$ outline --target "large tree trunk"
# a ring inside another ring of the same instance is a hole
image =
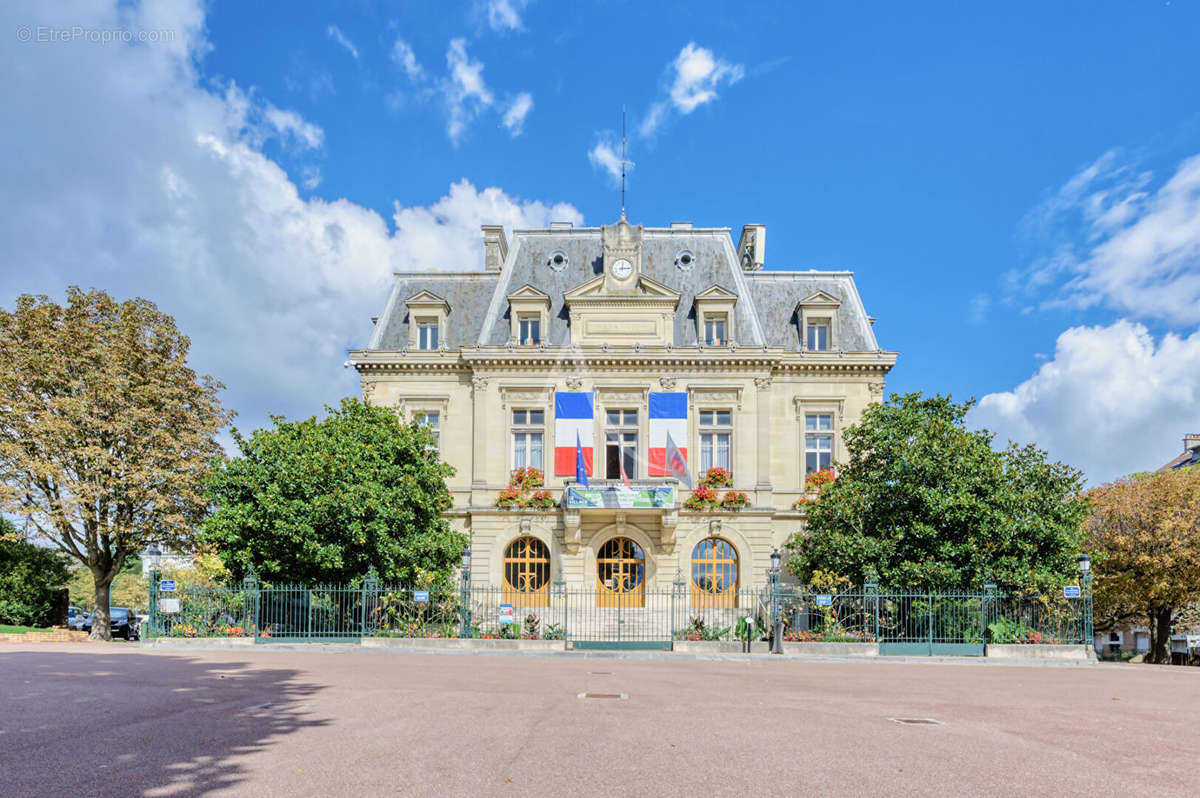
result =
[[[1170,633],[1173,607],[1154,607],[1147,613],[1150,624],[1150,649],[1145,658],[1146,663],[1169,664],[1171,660],[1170,643]]]
[[[110,606],[111,577],[106,574],[102,575],[93,570],[93,575],[95,598],[95,607],[92,617],[92,625],[89,640],[111,641]]]

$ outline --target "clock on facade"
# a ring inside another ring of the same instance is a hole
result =
[[[612,266],[612,273],[615,278],[623,280],[629,277],[633,271],[633,266],[627,259],[618,259]]]

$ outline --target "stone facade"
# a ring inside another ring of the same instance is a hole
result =
[[[485,271],[398,274],[368,347],[350,353],[367,400],[437,426],[441,456],[457,470],[449,485],[455,501],[448,517],[472,538],[472,580],[503,584],[506,548],[524,535],[540,540],[549,554],[551,578],[584,588],[597,586],[598,552],[611,538],[629,538],[645,553],[644,586],[666,588],[678,578],[688,580],[697,543],[718,536],[736,549],[736,582],[747,589],[766,582],[771,552],[802,527],[803,517],[792,505],[805,494],[806,464],[844,457],[841,430],[858,419],[866,405],[879,399],[897,354],[880,349],[850,273],[763,269],[765,227],[750,225],[736,250],[728,228],[645,228],[622,221],[606,227],[515,231],[511,245],[497,226],[484,226]],[[619,506],[624,482],[609,469],[625,452],[607,448],[611,411],[618,411],[631,448],[633,487],[677,486],[672,502],[662,507],[567,507],[562,500],[575,475],[555,472],[556,395],[590,396],[593,417],[584,428],[594,443],[590,486],[603,488]],[[737,512],[690,512],[681,506],[690,493],[669,476],[652,476],[651,396],[686,395],[686,423],[676,446],[685,450],[694,477],[699,477],[701,455],[733,472],[733,490],[746,492],[751,504]],[[536,464],[538,434],[546,487],[559,503],[552,509],[500,509],[495,505],[515,466]]]

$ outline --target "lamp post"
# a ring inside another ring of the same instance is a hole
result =
[[[1092,585],[1091,562],[1090,556],[1082,552],[1078,557],[1078,566],[1081,578],[1081,622],[1082,626],[1081,633],[1082,638],[1081,643],[1094,646]]]
[[[770,653],[775,654],[782,654],[783,623],[779,597],[780,579],[780,572],[782,555],[776,547],[770,556],[771,568],[772,631]]]
[[[471,550],[469,545],[463,549],[461,557],[461,566],[462,616],[462,626],[460,636],[465,639],[470,636],[472,619],[470,606]]]
[[[161,563],[161,551],[155,544],[151,544],[144,553],[150,567],[149,616],[149,637],[156,637],[159,624],[158,612],[159,598],[159,570]]]

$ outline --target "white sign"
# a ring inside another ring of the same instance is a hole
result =
[[[162,613],[178,613],[180,610],[180,600],[177,598],[164,598],[159,600],[159,611]]]
[[[513,606],[509,604],[501,604],[499,607],[499,624],[514,624],[514,619]]]
[[[1196,648],[1200,648],[1200,635],[1187,635],[1186,637],[1187,647],[1190,649]]]

